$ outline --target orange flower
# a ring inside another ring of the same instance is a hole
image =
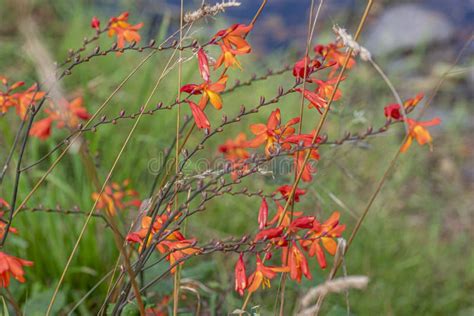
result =
[[[58,110],[54,105],[50,105],[50,109],[45,110],[45,112],[48,116],[47,118],[34,122],[29,134],[42,140],[46,140],[51,134],[51,129],[54,121],[56,124],[57,128],[62,128],[66,126],[71,129],[77,128],[79,124],[80,120],[87,120],[91,117],[86,108],[83,105],[83,101],[82,97],[78,97],[69,103],[67,100],[61,100]]]
[[[9,209],[10,207],[9,203],[5,200],[2,198],[0,198],[0,210]]]
[[[309,269],[307,260],[303,253],[298,247],[294,241],[289,250],[289,254],[288,263],[290,270],[290,275],[291,279],[295,280],[299,283],[300,282],[303,274],[308,279],[312,279],[311,273]]]
[[[41,91],[37,91],[37,85],[35,84],[23,92],[17,92],[11,95],[11,100],[12,104],[16,107],[17,113],[23,121],[25,119],[27,111],[29,107],[35,105],[36,102],[40,100],[44,97],[46,93]]]
[[[180,233],[179,235],[183,238],[179,240],[173,241],[165,240],[159,243],[156,247],[160,253],[164,253],[169,252],[167,259],[172,267],[171,269],[171,273],[176,273],[176,266],[172,266],[178,262],[178,266],[184,264],[184,259],[192,255],[199,253],[200,249],[193,246],[195,243],[195,239],[184,239]]]
[[[288,210],[284,213],[284,208],[279,202],[275,201],[277,207],[277,211],[275,215],[268,223],[268,225],[273,225],[279,222],[281,222],[281,226],[284,227],[288,227],[290,224],[291,220],[290,213]],[[299,216],[303,213],[294,211],[292,216]],[[295,202],[296,200],[296,193],[295,195]]]
[[[186,257],[200,252],[199,248],[193,246],[195,239],[185,239],[183,235],[178,231],[171,232],[168,230],[164,230],[163,234],[167,234],[167,238],[156,245],[156,249],[161,253],[168,253],[167,258],[171,265],[172,265]],[[143,216],[140,229],[127,235],[126,240],[133,243],[139,243],[141,249],[151,224],[152,218],[148,216]],[[151,242],[154,235],[161,229],[163,224],[168,220],[168,214],[164,214],[157,217],[154,223],[148,240],[147,245]],[[171,271],[173,274],[176,270],[176,267],[172,267]],[[179,265],[180,265],[185,262],[180,262]]]
[[[12,274],[14,278],[23,284],[25,282],[23,266],[32,266],[33,262],[18,258],[7,254],[3,252],[0,252],[0,287],[7,288],[10,283],[10,277]]]
[[[296,88],[295,91],[302,93],[305,99],[307,99],[310,103],[307,108],[312,108],[314,107],[321,115],[322,113],[322,109],[327,107],[327,102],[325,98],[314,92],[306,89]]]
[[[250,53],[251,48],[245,38],[252,28],[252,25],[235,24],[225,30],[221,30],[212,38],[211,43],[218,43],[222,51],[214,66],[215,69],[219,68],[223,63],[226,68],[233,66],[241,68],[240,64],[235,57],[237,55],[241,55]]]
[[[243,254],[241,253],[235,267],[235,291],[236,291],[241,295],[239,296],[243,296],[245,290],[248,284],[248,280],[247,278],[245,264],[243,260]]]
[[[428,143],[430,147],[430,150],[432,150],[432,138],[429,132],[425,127],[433,126],[438,125],[442,122],[438,117],[429,121],[423,122],[418,122],[412,119],[406,119],[409,127],[409,133],[406,141],[403,145],[400,150],[402,152],[406,152],[412,144],[413,139],[416,139],[420,146]]]
[[[295,152],[293,155],[294,157],[294,167],[298,175],[301,171],[301,168],[304,166],[301,177],[301,178],[304,182],[308,182],[312,181],[312,174],[316,173],[316,168],[311,165],[311,159],[314,160],[319,160],[320,157],[318,151],[315,149],[311,149],[310,157],[306,164],[304,165],[304,162],[306,154],[304,151]]]
[[[62,103],[61,108],[66,110],[60,114],[56,113],[52,114],[52,117],[58,121],[57,126],[58,128],[62,128],[63,126],[67,126],[70,128],[77,128],[78,124],[79,124],[80,120],[88,120],[91,116],[83,105],[83,97],[78,97],[69,102],[66,100],[59,101]]]
[[[336,83],[337,83],[337,79],[330,79],[326,81],[311,78],[312,82],[317,84],[318,85],[315,91],[315,93],[328,102],[331,96],[334,92]],[[342,93],[340,89],[338,88],[335,93],[333,100],[333,101],[337,101],[338,100],[342,97]],[[345,79],[346,78],[342,78],[341,81]]]
[[[92,195],[92,199],[95,200],[99,199],[97,205],[97,209],[104,209],[110,216],[114,216],[118,210],[122,210],[126,207],[131,206],[140,207],[140,201],[136,199],[131,200],[126,202],[123,200],[129,197],[135,197],[139,195],[136,191],[129,189],[129,181],[125,179],[121,185],[115,182],[110,185],[107,185],[103,193],[99,198],[99,193],[95,192]]]
[[[189,93],[195,95],[202,95],[202,96],[199,102],[199,107],[204,110],[206,106],[209,101],[216,109],[220,110],[222,107],[222,99],[219,94],[220,93],[225,90],[226,84],[228,77],[224,74],[217,82],[213,83],[210,80],[198,85],[196,84],[187,84],[181,87],[181,92]]]
[[[270,266],[265,266],[262,261],[259,255],[257,255],[256,269],[254,273],[250,274],[249,281],[248,291],[251,293],[256,291],[261,285],[264,289],[266,287],[270,288],[271,286],[270,280],[274,278],[278,273],[289,272],[289,267],[285,266],[280,267]]]
[[[123,48],[125,42],[136,42],[136,43],[140,42],[141,38],[138,31],[143,25],[143,23],[140,23],[133,26],[128,23],[129,12],[125,12],[117,17],[112,17],[109,21],[109,29],[108,33],[109,37],[116,35],[117,37],[117,45],[119,48]]]
[[[228,139],[224,144],[219,146],[218,150],[225,155],[225,158],[230,161],[236,161],[244,159],[249,159],[250,155],[246,149],[245,149],[247,145],[247,141],[245,133],[241,132],[237,136],[234,140]]]
[[[323,57],[324,61],[328,62],[333,68],[329,76],[332,77],[337,69],[343,65],[347,56],[347,53],[339,51],[344,48],[343,43],[340,42],[336,43],[331,43],[325,46],[323,45],[316,45],[313,50],[318,54]],[[347,69],[351,69],[355,64],[355,60],[351,57],[350,57],[347,65]]]
[[[290,148],[289,144],[284,143],[285,138],[293,134],[296,130],[290,126],[296,124],[300,121],[298,117],[294,118],[289,121],[284,125],[281,125],[281,120],[280,109],[277,109],[271,113],[267,121],[267,124],[254,124],[249,127],[251,131],[256,137],[248,142],[248,147],[257,147],[265,143],[265,152],[267,156],[271,155],[271,154],[275,149],[277,145],[286,150]]]
[[[419,93],[413,98],[407,99],[403,104],[405,108],[415,107],[424,97],[424,95],[423,93]]]
[[[321,224],[315,220],[312,229],[306,236],[309,240],[302,240],[301,244],[305,249],[309,248],[308,255],[311,257],[316,255],[319,265],[323,270],[327,265],[325,255],[320,243],[322,243],[323,247],[327,250],[330,255],[334,256],[337,249],[337,243],[334,239],[341,236],[342,233],[345,229],[345,225],[339,225],[339,220],[340,214],[336,210],[325,223]]]

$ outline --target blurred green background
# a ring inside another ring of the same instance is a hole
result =
[[[375,202],[346,259],[346,267],[348,275],[366,275],[371,279],[366,291],[350,291],[349,299],[351,315],[473,315],[474,255],[472,250],[474,209],[473,123],[472,96],[472,43],[464,55],[442,84],[424,118],[442,117],[443,125],[433,129],[434,151],[416,145],[398,161],[396,168]],[[151,37],[159,42],[175,29],[177,17],[172,5],[160,4],[153,16],[156,3],[144,1],[43,1],[21,2],[2,0],[0,31],[0,73],[13,81],[26,80],[28,85],[39,79],[37,66],[24,49],[25,35],[19,31],[18,25],[26,15],[34,18],[41,41],[54,60],[63,61],[68,49],[79,47],[84,36],[91,36],[90,19],[96,14],[104,24],[109,17],[130,9],[132,23],[146,22],[141,32],[145,44]],[[348,227],[346,238],[403,138],[403,129],[396,127],[384,134],[362,142],[323,148],[317,176],[299,205],[300,209],[324,219],[337,209]],[[26,315],[43,315],[83,223],[83,216],[24,211],[16,218],[14,224],[20,234],[10,235],[5,252],[36,262],[32,268],[26,268],[26,284],[12,283],[11,290]],[[470,26],[452,25],[452,32],[445,38],[429,39],[412,46],[397,47],[377,53],[376,60],[384,68],[404,99],[422,91],[429,96],[468,38]],[[388,88],[370,65],[359,62],[342,85],[343,98],[337,102],[325,130],[331,139],[337,139],[347,132],[362,132],[370,125],[378,127],[384,124],[383,106],[395,102]],[[92,219],[57,299],[54,314],[66,314],[114,265],[117,255],[110,231],[100,219]],[[118,182],[128,178],[142,199],[146,197],[154,177],[149,168],[169,145],[175,129],[175,113],[160,110],[153,116],[144,116],[111,179]],[[78,67],[61,84],[69,97],[83,95],[87,109],[93,113],[144,55],[133,51],[119,56],[100,57]],[[188,221],[187,234],[203,242],[253,232],[257,227],[258,198],[224,197],[210,201],[205,212]],[[233,269],[237,256],[216,254],[204,258],[191,260],[183,269],[183,277],[200,283],[201,304],[205,315],[224,315],[241,306],[242,300],[233,292]],[[91,194],[94,190],[86,176],[79,155],[70,152],[27,205],[55,208],[89,210],[92,204]],[[282,1],[270,2],[268,12],[249,39],[256,53],[242,58],[243,71],[231,71],[230,86],[236,78],[243,80],[295,62],[304,50],[303,41],[283,39],[277,44],[265,41],[265,30]],[[146,99],[170,55],[169,51],[153,57],[117,94],[104,113],[110,118],[124,109],[127,113],[137,112]],[[134,121],[125,118],[116,125],[107,124],[85,135],[103,181]],[[289,71],[282,75],[244,87],[224,96],[224,113],[232,117],[243,103],[249,108],[257,105],[260,96],[274,97],[279,85],[289,88],[294,80]],[[334,23],[353,30],[364,3],[330,5],[323,11],[313,44],[325,44],[334,39],[331,28]],[[241,124],[229,126],[220,136],[208,142],[205,149],[196,158],[218,159],[217,146],[241,131],[248,132],[248,124],[264,121],[274,106],[244,119]],[[297,307],[298,298],[325,279],[328,271],[321,271],[311,258],[313,280],[305,280],[300,284],[288,282],[287,307],[288,315]],[[258,175],[239,185],[254,191],[262,189],[269,193],[292,180],[291,174]],[[5,160],[19,124],[18,118],[12,112],[0,118],[0,162]],[[31,139],[28,145],[25,163],[35,162],[67,135],[66,130],[56,130],[47,142]],[[231,10],[214,19],[198,23],[192,36],[203,40],[236,19]],[[278,286],[276,278],[271,289],[258,292],[250,302],[261,315],[272,315]],[[78,315],[94,315],[102,305],[108,284],[106,280],[73,312]],[[43,163],[24,174],[20,186],[21,200],[59,154],[55,153]],[[171,72],[162,83],[151,102],[169,104],[176,97],[177,77]],[[376,6],[362,41],[376,41],[378,23],[392,7],[383,2]],[[345,295],[330,295],[324,306],[323,315],[346,315]],[[284,121],[298,115],[299,98],[292,96],[283,99],[279,105]],[[150,305],[156,303],[172,289],[172,280],[167,279],[148,292]],[[183,66],[183,83],[198,81],[196,60],[192,59]],[[0,197],[10,200],[14,173],[11,167],[7,178],[0,188]],[[182,315],[193,315],[195,298],[189,294],[182,305]],[[305,27],[300,34],[293,21],[280,20],[275,24],[305,37]],[[307,130],[317,122],[319,115],[313,111],[307,111],[304,123]],[[130,209],[121,214],[124,230],[136,211]],[[246,10],[236,16],[244,23],[251,19],[254,11]],[[192,148],[202,137],[200,131],[192,134],[188,147]],[[210,110],[211,123],[217,124],[222,114]],[[101,47],[108,47],[113,41],[105,36],[100,41]],[[152,278],[162,267],[145,274],[145,279]],[[309,8],[309,1],[301,1],[301,8]],[[188,173],[199,166],[191,164]],[[189,2],[189,10],[197,5]]]

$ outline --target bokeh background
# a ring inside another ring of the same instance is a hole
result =
[[[365,291],[351,291],[349,297],[350,313],[354,315],[474,315],[474,275],[473,231],[474,217],[474,167],[473,52],[474,2],[470,0],[424,0],[420,1],[376,1],[361,39],[390,78],[404,99],[423,91],[430,98],[443,76],[443,80],[423,118],[441,117],[443,124],[433,129],[434,150],[416,146],[401,158],[373,207],[345,261],[348,275],[367,275],[371,281]],[[69,48],[79,47],[83,37],[93,35],[89,25],[91,17],[96,15],[103,21],[126,10],[131,12],[131,22],[145,22],[145,27],[140,32],[145,42],[151,39],[161,40],[176,29],[179,19],[179,1],[94,1],[0,0],[0,74],[15,80],[25,80],[30,83],[40,79],[38,62],[25,44],[29,35],[38,38],[53,60],[63,61]],[[352,228],[403,137],[403,130],[395,127],[382,136],[362,142],[324,149],[315,182],[307,188],[309,192],[300,208],[325,218],[334,210],[342,211],[342,221]],[[21,233],[10,237],[6,250],[35,262],[35,266],[27,269],[27,284],[12,284],[12,291],[27,315],[43,315],[83,221],[81,216],[22,211],[14,223]],[[232,76],[243,79],[291,64],[301,57],[304,47],[310,0],[270,0],[249,39],[255,51],[243,60],[243,71]],[[325,131],[335,139],[349,132],[364,131],[369,125],[380,126],[384,123],[383,107],[395,100],[372,66],[359,62],[342,86],[344,97],[338,103]],[[59,295],[54,314],[66,314],[112,267],[117,254],[110,234],[101,221],[93,219]],[[129,178],[142,197],[146,197],[154,176],[149,167],[159,157],[174,133],[174,114],[160,114],[144,118],[113,176],[114,182]],[[140,60],[140,54],[128,53],[118,57],[110,55],[79,67],[62,84],[68,96],[83,96],[87,107],[92,113]],[[241,306],[241,299],[233,293],[233,266],[237,257],[217,254],[202,260],[191,261],[183,271],[184,277],[199,283],[203,309],[207,315],[223,315]],[[257,227],[258,200],[227,197],[210,202],[207,212],[189,223],[188,232],[202,240],[216,239],[243,234]],[[92,190],[77,154],[71,153],[49,177],[45,185],[29,204],[55,208],[89,210]],[[365,5],[363,1],[327,0],[323,5],[313,42],[325,44],[333,40],[332,25],[336,24],[353,32]],[[155,57],[119,93],[107,110],[107,115],[115,115],[122,109],[133,113],[144,102],[168,55]],[[132,124],[132,120],[105,126],[86,137],[97,164],[105,176]],[[224,98],[226,114],[237,113],[240,104],[256,105],[260,95],[271,97],[279,86],[292,84],[290,73],[239,90]],[[197,24],[192,36],[202,40],[231,23],[248,23],[259,5],[258,1],[242,0],[242,6]],[[290,281],[287,308],[290,315],[302,293],[323,281],[327,274],[312,260],[313,279],[297,284]],[[19,122],[14,114],[0,117],[0,162],[5,160]],[[251,190],[264,189],[269,192],[291,180],[291,175],[276,171],[242,184]],[[35,162],[67,134],[59,130],[47,143],[32,139],[27,150],[27,162]],[[94,315],[102,303],[107,287],[105,282],[73,312],[78,315]],[[276,287],[256,295],[252,303],[263,316],[273,313]],[[20,187],[22,198],[54,159],[55,155],[25,175]],[[347,303],[344,295],[333,295],[326,301],[323,312],[328,315],[346,315]],[[171,73],[153,100],[168,103],[175,98],[176,78]],[[298,98],[287,98],[279,105],[286,119],[298,113]],[[268,115],[268,110],[228,130],[226,136],[231,137]],[[216,147],[226,139],[222,137],[210,143],[202,157],[219,158]],[[194,61],[184,65],[184,82],[198,79]],[[158,297],[170,292],[173,282],[168,279],[150,291]],[[21,20],[31,17],[36,26],[30,34],[21,31]],[[11,195],[12,173],[0,188],[0,197]],[[199,7],[201,1],[185,1],[185,12]],[[305,118],[308,125],[319,119],[313,112]],[[121,215],[125,221],[137,210],[130,209]],[[463,47],[463,54],[455,67],[450,68]],[[100,44],[106,47],[113,41],[105,37]],[[190,146],[200,138],[193,135]],[[184,307],[183,315],[193,313]],[[220,113],[210,117],[216,122]]]

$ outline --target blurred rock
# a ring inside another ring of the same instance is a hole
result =
[[[414,4],[405,4],[387,9],[374,24],[368,34],[365,46],[375,55],[382,55],[390,53],[397,50],[410,49],[414,48],[420,45],[442,42],[452,38],[454,31],[454,27],[450,20],[443,14]]]

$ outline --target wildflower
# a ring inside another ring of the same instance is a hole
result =
[[[95,16],[94,16],[91,21],[91,27],[96,30],[99,31],[100,29],[100,20]]]
[[[244,292],[244,291],[247,287],[248,283],[246,272],[245,264],[243,260],[243,254],[241,253],[237,262],[235,266],[235,291],[239,293],[240,296],[243,296]]]
[[[386,118],[391,118],[395,120],[399,120],[403,118],[402,117],[401,108],[399,104],[395,103],[394,104],[390,104],[384,108],[384,114]]]
[[[195,239],[184,239],[181,234],[176,234],[180,238],[177,240],[171,240],[167,239],[157,244],[156,249],[161,253],[169,253],[166,258],[169,262],[172,267],[170,271],[174,274],[176,271],[176,264],[180,265],[184,264],[184,259],[192,255],[199,253],[200,249],[193,246],[196,242]]]
[[[268,225],[273,225],[277,223],[280,223],[281,227],[287,227],[290,225],[291,221],[290,213],[287,208],[287,211],[284,211],[284,207],[278,202],[275,202],[277,207],[277,211],[275,215],[268,223]],[[293,216],[299,216],[303,213],[301,212],[293,211]]]
[[[264,289],[266,287],[271,288],[270,280],[274,278],[278,273],[285,272],[289,272],[289,268],[286,266],[277,267],[273,266],[265,266],[262,261],[259,255],[257,255],[256,269],[255,272],[250,275],[249,279],[249,283],[248,290],[250,293],[255,292],[261,285]]]
[[[302,276],[303,275],[308,279],[312,278],[311,274],[306,257],[298,247],[294,241],[289,250],[288,267],[289,265],[291,279],[296,280],[298,283],[301,282]]]
[[[137,192],[129,188],[129,180],[124,180],[122,184],[114,183],[106,186],[104,191],[99,199],[99,193],[95,192],[91,195],[93,200],[98,200],[97,205],[97,209],[104,209],[110,216],[114,216],[116,214],[117,210],[121,210],[129,206],[134,206],[139,207],[141,201],[134,199],[128,201],[124,201],[126,198],[139,196]]]
[[[11,95],[11,102],[16,108],[17,113],[22,120],[26,119],[26,114],[30,106],[34,106],[36,102],[40,100],[44,97],[46,93],[38,90],[37,85],[35,84],[29,88],[25,91],[21,92],[17,92]]]
[[[11,275],[17,280],[22,283],[25,282],[23,266],[32,266],[33,262],[18,258],[7,254],[3,252],[0,252],[0,287],[7,288],[10,283],[10,277]]]
[[[303,78],[306,74],[306,78],[307,78],[313,73],[315,69],[320,67],[321,65],[320,61],[310,59],[308,56],[304,56],[303,58],[296,62],[293,68],[293,75],[297,78]]]
[[[83,100],[81,96],[69,102],[66,100],[59,100],[60,104],[57,109],[51,105],[51,109],[46,109],[45,112],[48,116],[47,118],[34,122],[29,134],[42,140],[46,140],[51,134],[53,122],[56,122],[56,128],[62,128],[67,127],[71,129],[76,128],[81,120],[87,120],[91,117],[87,110],[83,105]]]
[[[277,188],[276,192],[279,192],[285,200],[288,200],[289,197],[292,189],[292,186],[288,185],[284,185]],[[296,188],[293,199],[294,202],[299,202],[300,200],[300,196],[305,194],[307,190]]]
[[[210,80],[198,85],[196,84],[187,84],[181,87],[181,92],[189,93],[195,95],[202,95],[202,96],[199,102],[199,108],[204,109],[209,101],[216,109],[220,110],[222,107],[222,99],[219,94],[220,93],[225,90],[226,83],[228,77],[224,75],[217,82],[213,83]]]
[[[325,98],[314,92],[306,89],[296,88],[295,91],[302,93],[305,99],[307,99],[310,103],[307,108],[313,108],[313,107],[321,114],[322,114],[322,110],[320,109],[323,109],[327,107],[327,102]]]
[[[230,27],[224,30],[217,32],[211,40],[211,43],[219,44],[222,52],[216,62],[214,66],[215,69],[219,68],[223,63],[227,68],[235,65],[240,68],[240,64],[235,57],[237,55],[241,55],[250,53],[251,48],[245,38],[252,28],[252,25],[235,24]]]
[[[198,105],[193,102],[189,100],[186,101],[189,105],[191,109],[192,114],[197,127],[201,129],[209,129],[210,127],[210,123],[207,117],[204,112]]]
[[[409,133],[407,137],[406,141],[402,146],[400,150],[402,152],[406,152],[412,144],[414,138],[420,145],[429,144],[431,151],[432,149],[432,138],[429,131],[425,128],[431,126],[438,125],[442,122],[438,117],[429,121],[423,122],[419,122],[412,119],[406,119],[409,127]]]
[[[260,208],[259,207],[258,219],[259,227],[260,231],[262,229],[266,226],[268,217],[268,205],[265,198],[262,198],[262,202]]]
[[[315,53],[319,54],[323,59],[326,62],[330,65],[332,65],[332,70],[329,77],[332,77],[337,69],[343,66],[346,58],[348,54],[340,51],[345,46],[340,42],[336,43],[331,43],[327,45],[316,45],[314,48]],[[351,69],[355,64],[354,58],[350,57],[347,64],[346,68]]]
[[[279,226],[279,227],[262,230],[258,233],[256,235],[254,241],[265,240],[269,240],[283,236],[282,235],[284,230],[282,226]]]
[[[309,160],[306,164],[304,164],[305,158],[305,153],[302,151],[298,151],[293,154],[294,158],[294,167],[298,175],[301,171],[301,178],[304,182],[308,182],[312,181],[312,174],[316,173],[316,168],[311,165]],[[318,151],[315,149],[311,149],[311,153],[310,154],[309,159],[315,160],[319,160],[320,157]],[[303,168],[303,171],[300,170]]]
[[[195,239],[187,239],[178,231],[171,232],[167,229],[162,233],[167,237],[154,247],[161,253],[167,253],[166,259],[170,262],[172,274],[176,271],[176,264],[181,265],[186,257],[200,252],[200,248],[194,247]],[[133,243],[139,243],[141,248],[145,242],[146,236],[151,226],[151,232],[149,238],[146,243],[147,245],[151,243],[153,236],[160,231],[164,223],[168,220],[167,213],[157,217],[152,226],[152,218],[148,216],[143,216],[140,229],[127,235],[126,240]]]
[[[129,43],[133,42],[137,43],[140,42],[141,38],[138,32],[138,30],[143,27],[143,23],[140,23],[133,26],[128,23],[129,12],[125,12],[117,17],[112,17],[109,21],[109,29],[108,33],[109,37],[116,35],[117,37],[117,45],[119,48],[123,48],[125,42],[129,42]]]
[[[209,64],[207,56],[202,48],[200,48],[197,53],[198,59],[198,63],[200,74],[204,81],[209,82],[210,78],[210,73]]]
[[[340,214],[336,211],[322,224],[315,220],[311,229],[306,235],[307,239],[301,241],[301,245],[306,249],[310,248],[307,254],[311,257],[316,255],[319,265],[323,270],[327,265],[325,255],[321,244],[330,255],[334,256],[337,249],[337,243],[334,239],[341,236],[342,233],[345,229],[345,225],[340,225],[339,220]]]
[[[334,92],[336,83],[337,83],[337,79],[330,79],[326,81],[311,78],[311,82],[315,83],[318,85],[315,91],[316,94],[320,97],[328,102],[330,98]],[[337,89],[334,95],[333,100],[333,101],[337,101],[338,100],[342,97],[342,93],[340,89]],[[341,81],[345,79],[343,78],[342,77]]]
[[[219,146],[218,151],[224,154],[227,160],[232,161],[237,161],[243,159],[247,159],[251,156],[246,149],[247,141],[245,133],[239,133],[234,140],[230,139],[225,142],[224,144]]]
[[[251,131],[256,137],[248,142],[248,147],[257,147],[265,143],[265,152],[267,156],[270,156],[273,151],[277,148],[277,144],[281,148],[287,150],[291,147],[283,141],[285,138],[293,134],[296,130],[290,126],[296,124],[300,121],[298,117],[294,118],[289,121],[284,125],[281,125],[281,120],[280,109],[277,109],[271,113],[267,121],[267,124],[254,124],[249,127]]]
[[[392,103],[394,104],[390,104],[384,108],[384,114],[387,118],[391,118],[395,120],[400,120],[403,118],[400,104],[396,103]],[[414,107],[423,99],[424,95],[421,93],[412,98],[408,99],[403,103],[404,108],[407,110]]]
[[[5,200],[2,198],[0,198],[0,210],[7,209],[11,208],[10,207],[9,203]]]
[[[424,98],[424,94],[423,93],[419,93],[413,98],[407,99],[403,104],[406,109],[411,108],[409,107],[414,107]]]
[[[41,140],[45,140],[49,138],[51,134],[51,130],[53,122],[53,118],[48,117],[47,118],[34,122],[30,130],[30,135],[38,138]]]
[[[294,233],[301,229],[309,229],[313,227],[315,221],[315,217],[313,216],[302,216],[293,220],[289,226],[288,231]]]

